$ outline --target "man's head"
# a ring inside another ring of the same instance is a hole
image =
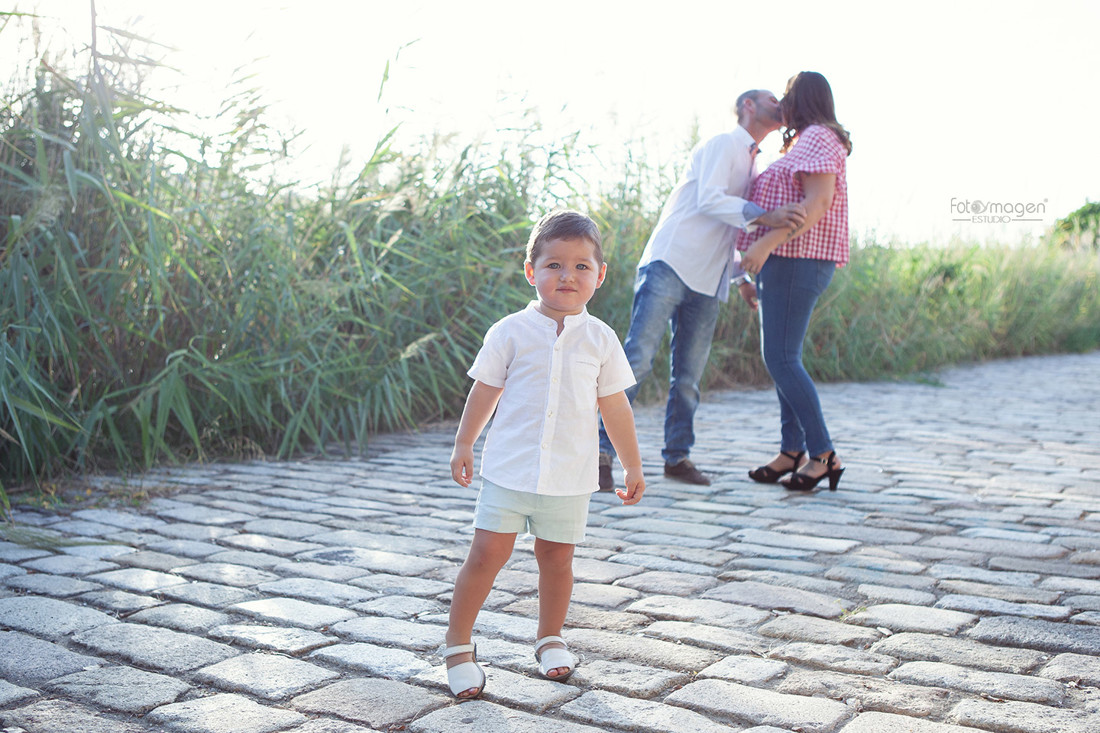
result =
[[[779,100],[768,90],[750,90],[741,94],[736,101],[736,111],[739,124],[755,136],[758,132],[763,136],[778,129],[781,125]]]

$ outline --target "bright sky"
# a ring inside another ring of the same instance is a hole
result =
[[[677,2],[570,0],[542,3],[490,0],[195,0],[182,2],[96,0],[100,23],[134,30],[178,49],[163,59],[183,71],[171,101],[208,114],[224,96],[228,81],[243,65],[272,106],[272,122],[303,129],[302,171],[321,179],[331,174],[343,145],[362,163],[383,131],[399,121],[406,136],[455,131],[461,140],[491,139],[496,129],[516,125],[525,109],[537,112],[547,141],[581,132],[580,144],[595,145],[606,165],[597,175],[613,181],[625,150],[677,171],[695,123],[704,137],[735,125],[732,104],[739,91],[760,86],[781,94],[789,76],[801,70],[821,71],[833,86],[838,118],[850,130],[855,149],[848,162],[852,228],[856,233],[907,242],[950,238],[1013,241],[1044,231],[1055,219],[1100,196],[1098,147],[1090,140],[1100,109],[1094,76],[1100,65],[1100,4],[1091,0],[977,2],[933,0],[915,3],[786,0],[776,4],[681,0]],[[38,12],[63,18],[75,43],[88,41],[88,0],[39,0]],[[965,201],[1034,206],[1036,222],[975,223]],[[776,153],[781,139],[776,133],[764,142],[764,153]],[[380,104],[377,93],[387,60],[391,70]],[[29,10],[27,0],[5,3]]]

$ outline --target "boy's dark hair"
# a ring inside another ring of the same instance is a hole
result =
[[[533,227],[526,249],[526,260],[535,263],[545,244],[553,239],[570,239],[583,238],[592,243],[597,261],[603,264],[602,240],[598,227],[591,218],[575,210],[559,209],[544,215]]]

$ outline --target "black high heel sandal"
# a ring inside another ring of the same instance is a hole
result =
[[[780,454],[792,459],[793,463],[791,468],[780,471],[775,470],[768,465],[761,466],[748,472],[749,477],[756,482],[771,484],[777,483],[782,476],[797,470],[801,460],[805,455],[805,451],[800,451],[796,454],[785,451],[780,451]]]
[[[826,458],[811,457],[810,461],[814,461],[827,465],[827,471],[820,476],[812,477],[805,474],[796,472],[787,480],[780,482],[786,489],[797,491],[813,491],[821,480],[828,478],[830,491],[836,491],[840,479],[845,469],[835,467],[836,458],[835,451],[831,451]]]

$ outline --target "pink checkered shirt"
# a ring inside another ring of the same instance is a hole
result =
[[[782,157],[770,165],[755,181],[750,200],[768,211],[784,204],[801,201],[805,195],[795,173],[836,173],[836,187],[832,204],[824,216],[809,230],[775,249],[772,254],[787,257],[830,260],[843,267],[849,260],[848,204],[846,178],[846,164],[847,150],[831,129],[820,125],[812,125],[801,132],[793,147]],[[743,251],[770,229],[760,225],[753,231],[741,231],[738,236],[737,249]]]

